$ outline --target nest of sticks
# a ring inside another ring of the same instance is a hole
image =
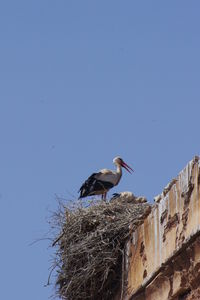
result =
[[[130,227],[132,232],[138,225],[142,223],[145,217],[149,214],[151,207],[142,197],[138,198],[132,195],[132,197],[126,197],[122,195],[108,202],[103,201],[97,202],[92,202],[86,207],[77,204],[75,209],[64,205],[55,216],[55,220],[59,228],[60,233],[53,242],[53,246],[57,246],[56,255],[57,278],[56,279],[58,295],[63,299],[74,300],[111,300],[122,285],[122,264],[125,244],[130,234]]]

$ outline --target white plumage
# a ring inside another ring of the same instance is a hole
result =
[[[110,189],[118,184],[121,178],[122,174],[122,167],[125,168],[130,174],[133,169],[129,166],[119,157],[114,157],[113,162],[116,166],[116,170],[103,169],[96,173],[94,173],[84,182],[79,191],[80,193],[80,197],[78,198],[83,198],[87,196],[97,195],[101,194],[103,199],[106,199],[106,195],[109,189]]]

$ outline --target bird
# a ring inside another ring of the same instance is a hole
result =
[[[134,170],[129,166],[125,163],[121,157],[118,156],[113,159],[113,162],[116,166],[116,170],[103,169],[96,173],[94,173],[83,183],[78,192],[80,193],[79,199],[82,198],[89,196],[98,195],[102,195],[102,200],[106,200],[106,196],[108,191],[119,183],[120,180],[122,175],[122,167],[126,169],[131,174]]]

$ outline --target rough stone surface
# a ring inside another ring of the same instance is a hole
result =
[[[145,293],[145,299],[148,300],[156,300],[154,299],[160,300],[158,299],[167,300],[168,298],[168,296],[170,292],[170,281],[168,277],[163,275],[159,276],[157,276],[150,285],[147,286]]]
[[[131,232],[131,237],[128,242],[125,251],[126,255],[125,266],[125,282],[126,290],[118,299],[131,300],[183,300],[200,299],[200,195],[200,166],[199,157],[195,157],[180,173],[177,178],[172,180],[164,190],[162,194],[157,196],[152,211],[144,221],[144,223],[138,227],[136,231]]]

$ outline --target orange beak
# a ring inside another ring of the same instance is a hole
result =
[[[135,172],[134,171],[134,170],[123,161],[121,165],[122,167],[126,169],[129,173]],[[132,172],[131,172],[131,171],[132,171]]]

